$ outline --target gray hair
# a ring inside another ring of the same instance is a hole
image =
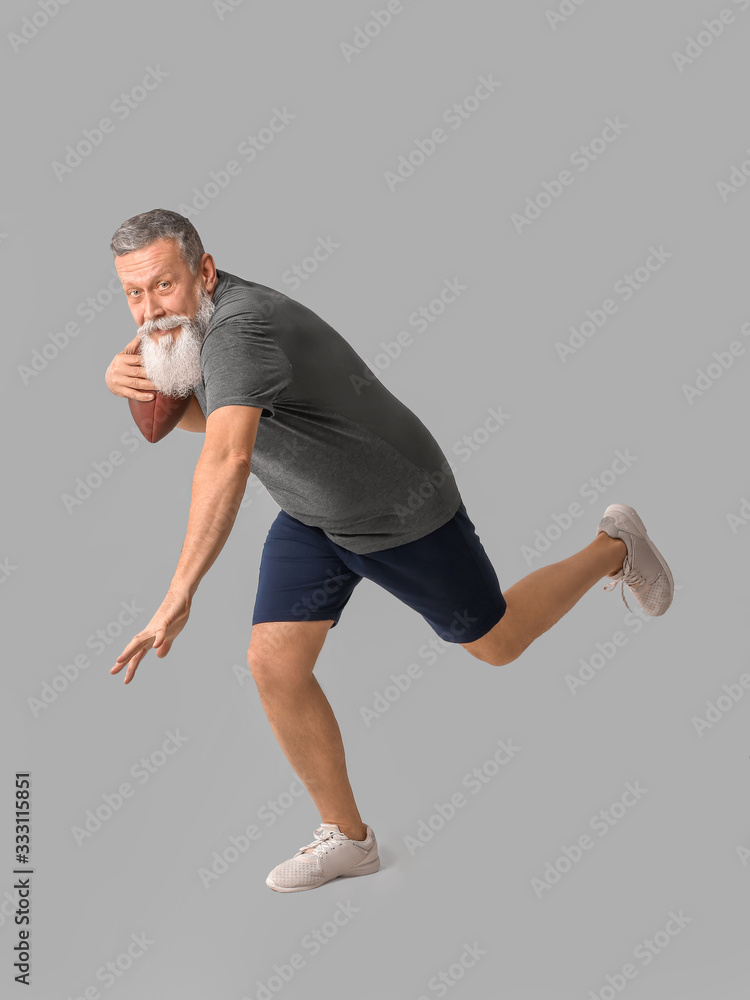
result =
[[[162,209],[155,209],[129,218],[121,224],[112,237],[110,249],[116,257],[141,249],[160,239],[166,238],[175,240],[178,245],[181,257],[193,274],[197,274],[204,251],[203,244],[197,231],[189,219],[175,212]]]

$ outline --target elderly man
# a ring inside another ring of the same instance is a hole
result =
[[[447,458],[421,420],[385,388],[343,337],[305,306],[270,288],[217,269],[188,218],[159,208],[128,219],[115,231],[110,248],[139,333],[110,363],[105,380],[113,394],[138,400],[152,399],[154,390],[191,400],[179,427],[206,435],[195,472],[186,537],[168,593],[148,625],[127,644],[111,672],[125,671],[127,685],[150,648],[163,658],[187,622],[195,592],[230,535],[251,468],[281,509],[272,523],[262,553],[247,659],[268,720],[286,757],[315,802],[321,821],[312,841],[268,874],[267,886],[279,892],[307,891],[335,878],[376,873],[380,865],[374,830],[362,821],[349,781],[339,726],[312,670],[325,640],[362,577],[374,581],[419,613],[443,641],[459,644],[473,656],[491,665],[509,664],[563,616],[605,575],[611,590],[621,580],[649,615],[663,615],[673,600],[673,576],[632,507],[614,503],[606,509],[592,541],[578,553],[529,574],[503,594],[495,572],[465,508]]]

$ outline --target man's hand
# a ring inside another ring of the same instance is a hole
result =
[[[146,627],[140,632],[136,634],[118,658],[110,673],[115,674],[119,672],[127,665],[128,669],[123,683],[127,684],[131,681],[142,659],[151,648],[156,648],[158,657],[162,658],[168,654],[174,640],[184,627],[190,614],[191,600],[189,596],[170,591],[160,607]]]
[[[123,350],[114,357],[105,374],[105,381],[107,386],[112,393],[119,396],[144,401],[148,401],[154,398],[156,387],[146,376],[141,357],[138,352],[139,336],[136,336]]]

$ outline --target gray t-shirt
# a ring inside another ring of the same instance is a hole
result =
[[[218,282],[212,299],[216,307],[200,351],[202,381],[194,391],[205,417],[220,406],[237,404],[263,407],[250,468],[281,508],[305,524],[319,526],[332,541],[354,553],[367,554],[413,541],[442,526],[457,512],[462,500],[447,458],[426,426],[378,380],[345,339],[311,310],[278,291],[217,269]]]

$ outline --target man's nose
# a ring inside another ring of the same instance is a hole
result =
[[[157,297],[145,293],[143,303],[144,310],[143,315],[144,322],[148,321],[152,321],[166,315],[165,311]]]

